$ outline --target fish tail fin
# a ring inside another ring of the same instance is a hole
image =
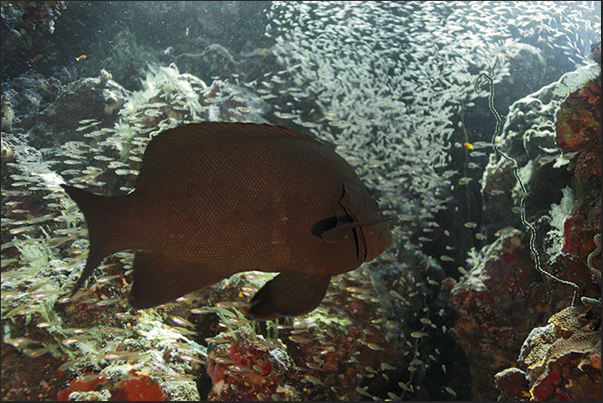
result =
[[[61,185],[66,192],[76,203],[84,215],[89,234],[89,253],[86,265],[80,277],[76,283],[69,297],[73,297],[94,270],[100,263],[104,257],[116,251],[112,246],[114,242],[110,239],[111,229],[111,222],[108,205],[112,198],[96,195],[81,189],[65,185]]]

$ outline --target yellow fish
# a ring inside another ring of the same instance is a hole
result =
[[[160,133],[147,146],[134,192],[122,197],[102,197],[71,186],[62,186],[84,213],[89,232],[90,250],[85,268],[72,293],[73,296],[105,256],[126,249],[138,250],[134,262],[133,283],[129,299],[134,308],[149,308],[171,301],[185,294],[217,282],[235,273],[254,270],[280,273],[256,293],[247,312],[254,319],[263,320],[305,314],[316,308],[323,299],[332,276],[353,270],[382,253],[393,241],[386,220],[380,217],[375,203],[350,165],[331,149],[306,134],[286,127],[254,124],[206,122],[186,125]]]
[[[29,60],[30,64],[32,64],[41,59],[44,56],[41,54],[37,54],[37,55],[33,57],[33,58]]]

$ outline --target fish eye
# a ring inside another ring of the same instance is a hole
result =
[[[379,211],[379,205],[378,201],[373,199],[373,203],[376,210]]]

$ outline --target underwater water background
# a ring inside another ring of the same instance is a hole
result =
[[[597,400],[600,395],[600,267],[600,2],[3,2],[1,35],[2,187],[2,400],[220,400],[521,400]],[[84,267],[89,246],[83,215],[59,185],[66,182],[105,196],[125,195],[134,188],[144,149],[154,135],[187,122],[218,121],[266,123],[295,128],[327,144],[351,164],[387,216],[396,217],[391,247],[373,262],[334,279],[320,308],[299,318],[257,324],[244,316],[245,304],[272,275],[257,272],[238,274],[158,308],[136,311],[127,304],[133,253],[121,252],[108,257],[74,299],[66,299]]]

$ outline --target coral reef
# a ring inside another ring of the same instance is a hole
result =
[[[128,379],[123,380],[118,383],[114,384],[109,383],[106,378],[94,373],[85,373],[82,379],[73,381],[65,388],[58,393],[58,401],[65,401],[97,400],[108,401],[161,401],[165,400],[163,393],[157,382],[152,381],[149,377],[138,373],[137,371],[130,370]]]
[[[594,312],[592,307],[568,307],[550,317],[547,326],[534,328],[524,342],[518,360],[518,367],[509,368],[496,374],[495,380],[500,393],[500,400],[575,401],[601,401],[601,355],[600,312]]]
[[[2,400],[10,400],[352,400],[452,400],[513,399],[595,398],[600,356],[598,302],[600,298],[600,206],[597,162],[601,131],[597,89],[590,66],[581,68],[546,86],[584,61],[583,49],[600,34],[600,3],[516,3],[512,8],[497,3],[279,2],[168,3],[158,2],[68,3],[52,36],[42,25],[33,32],[21,21],[15,4],[2,3],[2,264]],[[248,300],[272,276],[254,272],[239,275],[154,309],[134,310],[126,304],[133,255],[123,251],[105,259],[91,280],[71,299],[66,298],[83,267],[89,245],[83,216],[58,185],[67,182],[100,194],[116,196],[132,191],[146,143],[161,130],[194,121],[235,121],[281,124],[297,128],[332,146],[354,166],[386,215],[397,217],[395,246],[369,265],[333,279],[322,305],[308,316],[257,324],[243,315]],[[488,91],[473,91],[477,74],[488,70],[497,55],[499,62],[489,76],[496,87],[496,107],[508,117],[492,142],[494,122]],[[526,189],[518,185],[511,162],[487,153],[494,144],[514,159]],[[539,272],[537,267],[580,288],[572,306],[574,288]],[[521,219],[533,224],[536,236],[531,239]]]
[[[595,385],[601,381],[589,373],[600,361],[600,342],[597,333],[600,326],[600,313],[591,314],[586,337],[582,332],[559,325],[561,317],[577,321],[578,313],[590,312],[588,307],[566,306],[577,302],[570,285],[574,285],[583,303],[600,305],[600,273],[592,270],[600,256],[592,255],[601,248],[595,245],[600,229],[600,89],[600,78],[593,79],[592,67],[590,75],[582,71],[575,72],[512,105],[499,140],[506,155],[510,155],[519,168],[517,177],[510,176],[514,168],[507,158],[491,159],[484,175],[484,206],[490,227],[501,238],[490,247],[485,247],[470,260],[470,271],[451,291],[452,302],[460,315],[455,325],[456,337],[466,353],[472,370],[474,397],[481,400],[497,398],[497,394],[487,381],[494,376],[503,399],[560,399],[590,396],[587,385]],[[557,362],[561,356],[553,357],[550,362],[537,361],[533,356],[526,362],[521,359],[531,351],[547,351],[543,345],[544,341],[551,345],[551,334],[559,336],[560,331],[552,327],[532,329],[553,313],[549,321],[563,331],[571,331],[576,336],[564,335],[563,339],[570,339],[562,357],[574,352],[586,355],[585,362],[575,357]],[[513,226],[523,229],[524,219],[537,222],[531,229],[536,236],[528,241]],[[493,213],[518,204],[520,219]],[[514,368],[515,354],[523,343],[519,369]],[[568,85],[582,86],[565,98],[564,93]],[[550,211],[550,217],[537,218],[544,211]],[[583,379],[579,368],[585,367],[587,379]],[[560,200],[559,206],[550,201]],[[494,247],[499,242],[498,253]]]
[[[446,379],[444,361],[453,372],[457,367],[426,341],[432,338],[438,340],[444,337],[439,328],[428,319],[427,307],[420,309],[421,320],[409,320],[407,324],[396,318],[394,308],[404,304],[398,293],[390,293],[390,298],[380,298],[371,285],[371,276],[367,270],[360,269],[334,279],[335,287],[330,288],[323,305],[311,314],[281,323],[268,323],[265,329],[254,330],[258,324],[241,326],[247,320],[236,312],[224,318],[225,312],[219,312],[221,324],[227,331],[205,340],[215,344],[208,352],[207,373],[211,380],[211,391],[208,395],[209,400],[314,400],[406,398],[411,395],[421,399],[429,398],[426,377],[433,372],[435,377]],[[424,305],[418,301],[413,301],[414,296],[405,302],[418,308]],[[248,285],[241,288],[252,294],[256,287]],[[397,348],[393,340],[406,344],[404,349]],[[440,396],[451,396],[443,388]],[[434,318],[433,323],[443,322]],[[429,270],[432,275],[438,270]]]
[[[595,311],[590,307],[569,307],[555,314],[549,318],[550,325],[534,329],[525,341],[518,359],[518,367],[525,372],[525,378],[529,383],[529,396],[534,400],[554,400],[597,401],[601,400],[601,318],[600,311]]]
[[[103,69],[98,77],[79,79],[64,86],[53,103],[41,112],[41,120],[56,131],[81,132],[86,130],[86,126],[100,129],[113,126],[118,117],[117,113],[129,97],[129,92],[113,80],[111,74]],[[77,137],[64,138],[63,141],[79,137],[79,132]],[[102,122],[99,124],[92,124],[94,122]],[[72,113],[75,109],[79,113]],[[79,122],[89,123],[83,125]]]
[[[601,399],[601,310],[601,274],[600,270],[601,258],[600,235],[601,229],[600,168],[601,138],[600,71],[599,76],[568,95],[557,112],[556,137],[558,145],[565,155],[577,156],[573,169],[574,185],[577,189],[578,199],[573,204],[577,206],[560,219],[563,227],[558,229],[563,235],[562,247],[553,248],[551,259],[556,267],[563,267],[565,276],[570,271],[579,274],[576,279],[585,295],[580,299],[584,306],[569,306],[550,317],[548,326],[535,328],[525,340],[517,362],[520,369],[514,371],[514,376],[522,379],[522,397],[534,400],[592,400],[597,401]],[[502,397],[517,394],[506,380],[508,373],[498,373],[497,384]]]
[[[53,33],[55,28],[55,21],[61,14],[61,10],[65,9],[67,2],[63,1],[7,1],[2,3],[2,8],[3,20],[13,26],[24,25],[30,29]]]
[[[450,293],[451,301],[459,316],[454,325],[454,336],[467,355],[468,362],[472,377],[472,398],[476,400],[490,400],[496,397],[491,381],[493,375],[505,368],[513,365],[515,356],[519,350],[525,337],[533,327],[539,324],[550,308],[547,303],[546,292],[539,274],[534,268],[527,247],[523,245],[519,231],[512,231],[496,240],[493,244],[482,249],[479,256],[475,256],[469,263],[474,267],[455,284]]]
[[[557,143],[564,154],[577,153],[575,175],[576,179],[583,182],[598,181],[601,175],[601,105],[600,101],[601,89],[601,83],[600,79],[590,82],[584,88],[570,94],[561,105],[557,113],[556,135]]]
[[[198,393],[186,371],[200,371],[199,359],[193,358],[205,350],[167,326],[161,325],[162,317],[133,315],[118,299],[129,281],[119,270],[124,255],[105,267],[105,279],[70,303],[59,301],[58,295],[71,286],[67,273],[80,261],[86,245],[81,233],[74,225],[78,218],[64,209],[66,200],[57,191],[61,178],[50,168],[51,164],[74,182],[103,187],[107,182],[132,187],[135,176],[122,168],[128,165],[119,161],[119,151],[112,142],[99,142],[98,138],[116,133],[112,126],[122,129],[115,141],[123,145],[125,159],[130,162],[136,155],[128,153],[135,136],[147,126],[146,133],[156,129],[156,124],[178,124],[192,107],[202,108],[196,100],[206,85],[193,77],[180,76],[176,70],[165,68],[161,74],[152,75],[151,88],[145,93],[131,94],[112,81],[109,73],[103,72],[100,77],[78,80],[61,89],[59,98],[47,108],[48,127],[53,127],[63,134],[62,141],[77,136],[81,140],[64,143],[64,149],[52,155],[61,161],[46,161],[41,153],[28,144],[49,144],[32,135],[25,138],[18,133],[30,123],[22,118],[7,134],[3,133],[3,145],[13,147],[18,163],[4,159],[2,172],[3,206],[2,236],[14,240],[3,244],[3,250],[14,247],[9,255],[3,253],[2,300],[3,341],[3,376],[3,398],[17,399],[27,396],[68,398],[71,392],[98,393],[90,383],[95,379],[105,378],[109,384],[97,386],[105,389],[104,398],[110,395],[119,400],[134,400],[143,390],[152,401],[158,398],[158,379],[167,398],[196,400]],[[6,370],[4,366],[19,356],[43,372],[34,371]],[[144,356],[152,343],[161,351],[180,357],[191,357],[165,363],[162,355]],[[36,274],[46,278],[38,284],[32,279]],[[68,389],[56,388],[72,378]],[[221,109],[213,104],[205,106],[206,110]],[[182,102],[168,98],[176,92]],[[23,191],[18,182],[32,184]],[[188,84],[191,80],[200,85],[194,89]],[[80,103],[88,115],[82,117]],[[107,106],[118,109],[107,111]]]

